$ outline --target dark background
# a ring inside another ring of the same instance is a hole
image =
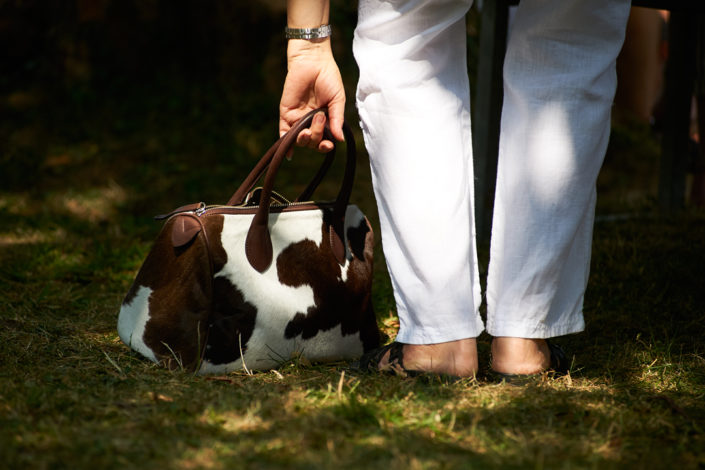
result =
[[[167,206],[193,200],[225,202],[239,181],[277,135],[278,103],[286,71],[284,28],[286,21],[284,1],[87,0],[37,1],[0,1],[0,98],[0,185],[4,190],[30,192],[36,199],[61,188],[84,188],[114,182],[128,191],[127,206],[149,202]],[[357,6],[334,1],[334,47],[349,90],[348,101],[352,103],[356,71],[350,47]]]

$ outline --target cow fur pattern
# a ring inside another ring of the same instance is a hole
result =
[[[244,368],[255,370],[270,369],[300,355],[313,362],[352,358],[378,346],[380,337],[371,303],[373,236],[368,220],[355,205],[347,207],[345,221],[346,255],[344,265],[337,262],[328,242],[330,208],[273,212],[268,215],[274,262],[261,273],[251,266],[245,255],[245,241],[253,215],[206,212],[200,215],[192,211],[174,215],[166,223],[141,268],[122,305],[118,320],[118,332],[123,342],[152,361],[203,373],[221,373]],[[182,246],[175,246],[176,230],[183,226],[194,226],[195,219],[201,228],[192,231],[196,235]]]

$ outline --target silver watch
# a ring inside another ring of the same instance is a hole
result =
[[[330,24],[325,24],[327,25],[322,25],[316,28],[293,28],[285,27],[285,33],[286,39],[308,39],[306,40],[323,38],[331,36],[332,30]]]

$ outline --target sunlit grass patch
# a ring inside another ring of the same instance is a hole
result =
[[[12,168],[0,179],[0,234],[0,458],[5,468],[230,468],[359,469],[573,468],[698,468],[705,465],[705,303],[702,269],[705,264],[705,215],[694,209],[675,217],[659,216],[650,200],[618,195],[624,182],[637,186],[633,173],[647,177],[649,193],[653,175],[647,167],[631,172],[639,160],[636,153],[606,163],[607,173],[622,164],[627,174],[604,174],[601,208],[611,213],[627,210],[629,218],[597,222],[590,281],[585,301],[586,332],[557,340],[575,360],[570,376],[540,380],[523,387],[495,384],[485,376],[489,363],[489,336],[479,337],[481,374],[456,383],[360,373],[346,363],[311,364],[299,357],[284,358],[276,371],[198,376],[182,370],[168,371],[146,360],[122,344],[116,333],[117,314],[122,300],[161,225],[151,217],[190,202],[224,203],[276,135],[276,97],[270,109],[221,107],[201,114],[156,111],[150,106],[175,100],[177,112],[186,106],[168,90],[143,105],[136,98],[115,115],[101,113],[81,127],[69,122],[52,133],[30,123],[8,133]],[[399,326],[381,247],[377,246],[373,303],[383,332],[393,339]],[[285,164],[277,181],[284,193],[295,195],[320,160],[320,155],[301,153]],[[374,204],[362,142],[358,139],[361,156],[354,198],[375,221]],[[336,195],[337,179],[325,183],[321,193]],[[654,148],[644,162],[653,163]],[[481,245],[482,266],[488,257]],[[225,119],[233,112],[238,123]]]
[[[694,273],[702,263],[703,217],[683,219],[687,232],[682,234],[671,220],[597,226],[593,274],[586,302],[588,332],[560,340],[577,361],[570,376],[517,387],[491,383],[482,376],[453,384],[360,373],[341,363],[319,366],[293,357],[275,371],[198,376],[182,371],[168,371],[142,358],[122,344],[114,331],[119,304],[150,245],[150,239],[132,237],[129,230],[107,230],[105,222],[85,216],[94,207],[121,205],[111,191],[86,191],[50,202],[60,207],[73,198],[84,198],[85,214],[46,209],[47,199],[6,194],[0,209],[19,222],[3,230],[0,251],[0,310],[5,328],[0,331],[0,440],[9,466],[119,468],[135,466],[174,468],[422,468],[618,468],[629,467],[660,468],[676,462],[689,469],[705,462],[704,358],[702,313]],[[375,300],[382,330],[392,338],[399,325],[386,297]],[[487,368],[488,338],[480,339],[481,367]],[[385,291],[388,280],[378,278],[375,287]],[[131,227],[139,232],[152,221]],[[675,241],[677,234],[689,242]]]

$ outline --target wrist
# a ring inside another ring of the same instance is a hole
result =
[[[293,27],[287,26],[285,29],[285,37],[288,39],[292,39],[315,40],[325,38],[331,36],[332,30],[330,24],[321,24],[320,26],[314,27]]]
[[[288,61],[299,57],[311,57],[332,56],[330,37],[314,39],[289,39],[287,46],[287,53]]]

